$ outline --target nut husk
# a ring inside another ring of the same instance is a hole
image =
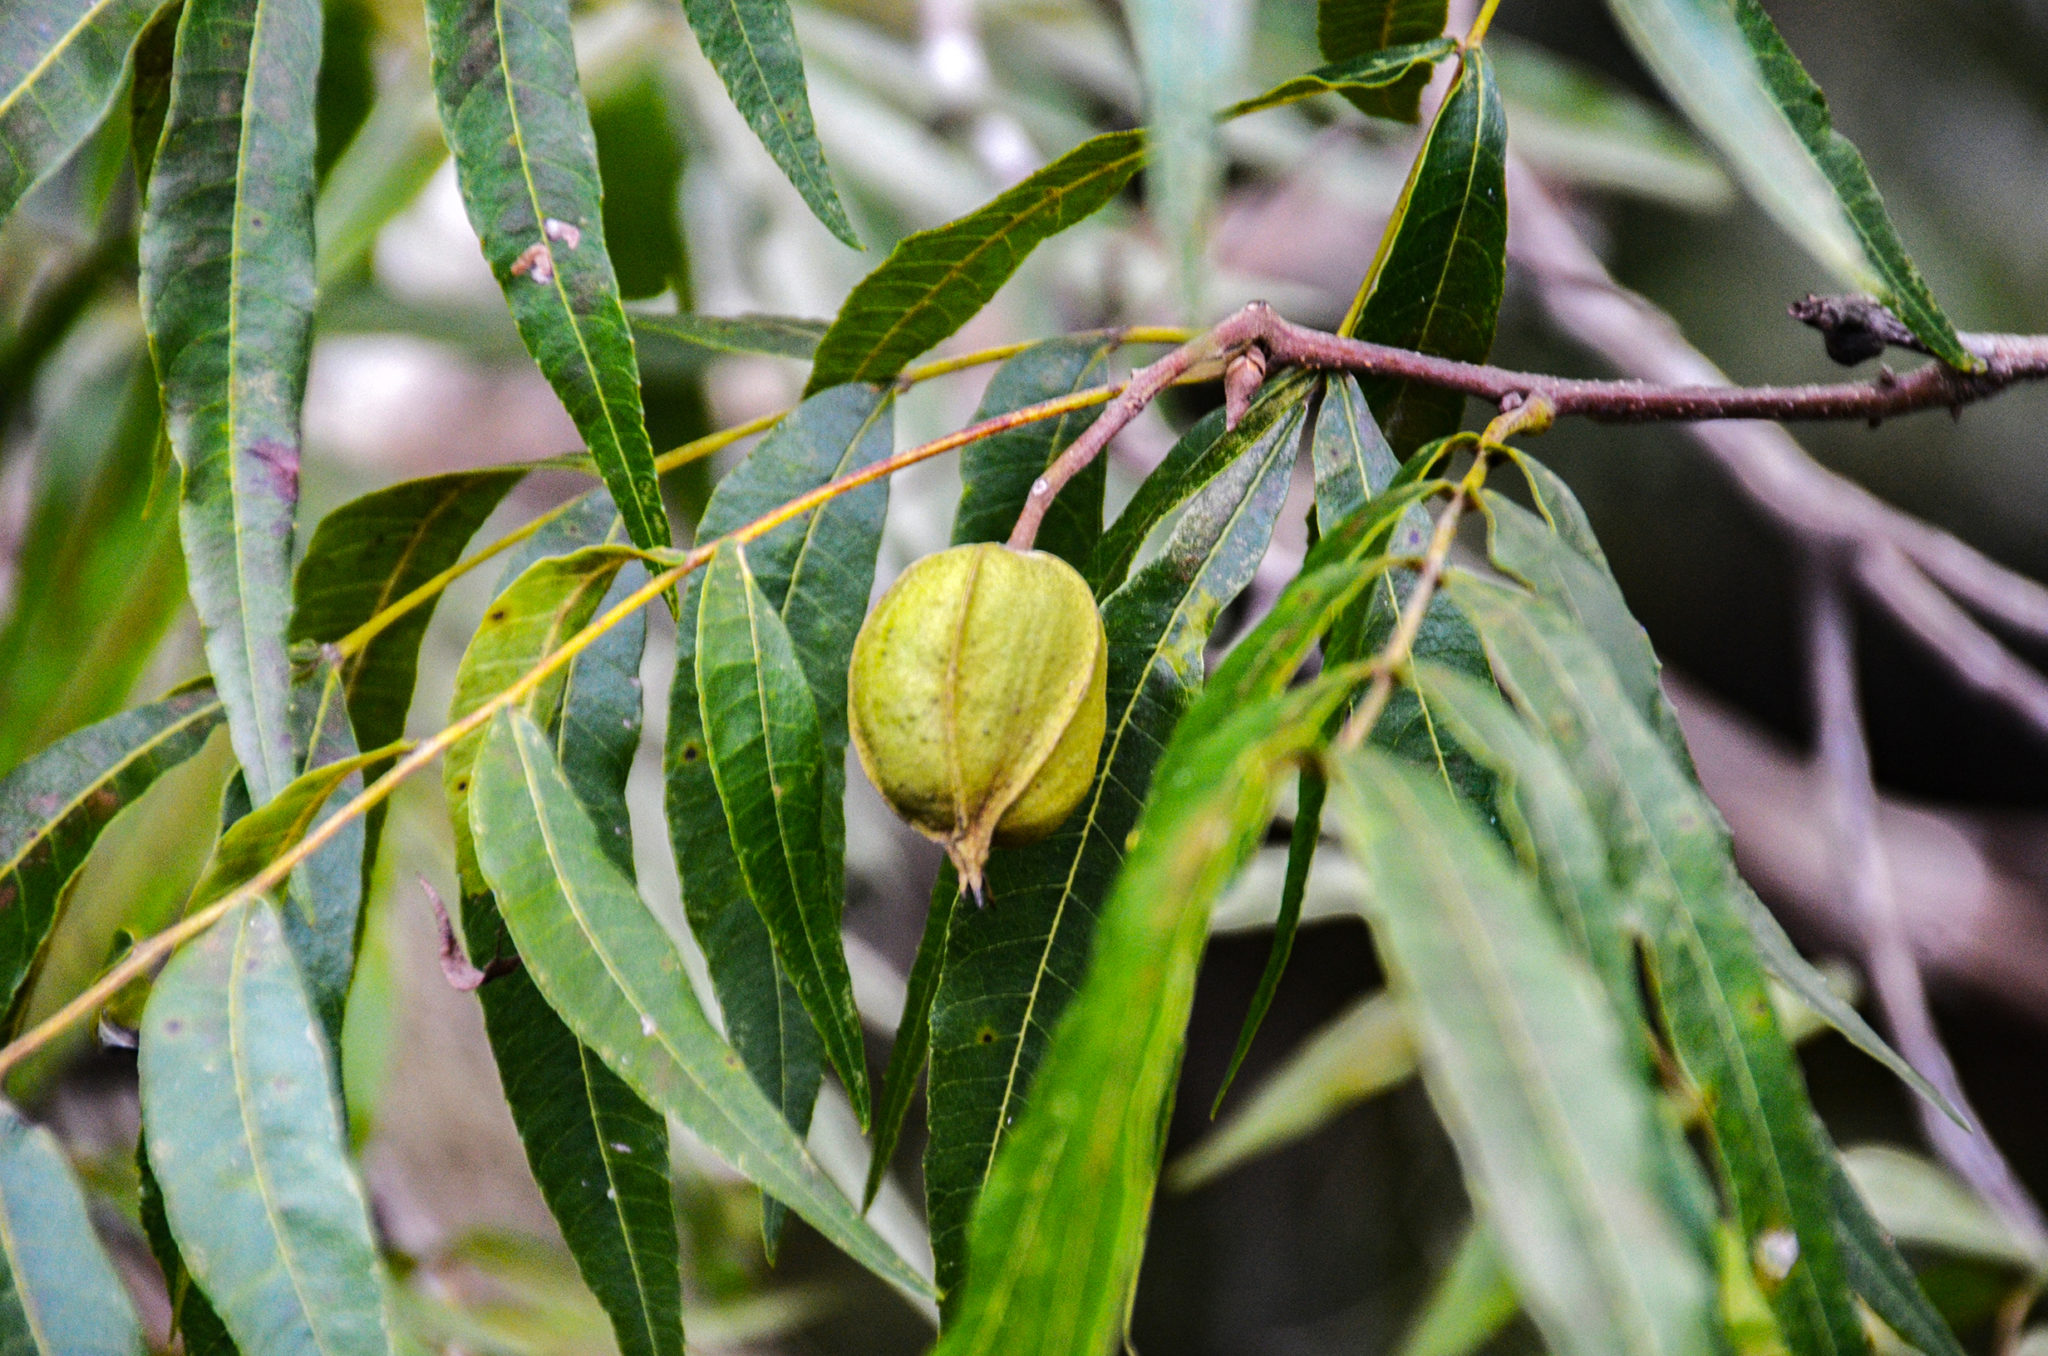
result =
[[[856,637],[849,676],[850,729],[855,749],[871,781],[903,819],[945,847],[965,888],[980,898],[983,868],[992,845],[1012,846],[1044,838],[1066,820],[1093,780],[1106,724],[1106,636],[1091,592],[1077,571],[1056,556],[991,544],[955,547],[914,562],[878,602]]]

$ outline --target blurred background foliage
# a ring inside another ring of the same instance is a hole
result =
[[[623,289],[641,310],[826,316],[896,237],[959,216],[1092,131],[1141,121],[1138,65],[1112,0],[841,0],[797,6],[820,136],[869,253],[845,249],[810,215],[732,109],[670,0],[580,4],[576,39],[605,178],[607,231]],[[1148,1353],[1453,1352],[1487,1336],[1486,1324],[1415,1324],[1431,1285],[1456,1254],[1466,1291],[1444,1313],[1491,1320],[1486,1258],[1459,1251],[1467,1217],[1450,1148],[1405,1071],[1405,1043],[1357,1002],[1379,979],[1356,919],[1314,924],[1225,1114],[1242,1120],[1169,1179],[1138,1298],[1135,1345]],[[0,232],[0,766],[200,671],[131,276],[136,204],[123,119],[116,118]],[[523,350],[463,214],[430,103],[422,15],[411,0],[332,0],[320,92],[320,311],[307,414],[303,525],[350,497],[402,478],[566,451],[575,433]],[[417,872],[447,885],[452,853],[434,789],[413,783],[396,797],[346,1029],[344,1072],[379,1223],[401,1266],[402,1312],[419,1350],[601,1352],[609,1341],[527,1175],[471,1001],[441,984]],[[1585,500],[1630,601],[1666,660],[1706,780],[1734,827],[1745,868],[1801,941],[1823,955],[1844,945],[1806,768],[1797,553],[1676,429],[1570,426],[1541,448]],[[1905,908],[1965,1085],[2036,1195],[2048,1183],[2048,747],[1871,617],[1862,647],[1871,739]],[[1871,164],[1917,261],[1967,328],[2037,330],[2048,313],[2048,0],[1773,0],[1769,7]],[[1743,381],[1824,379],[1835,370],[1782,305],[1828,282],[1671,117],[1597,0],[1507,0],[1494,33],[1515,150],[1563,197],[1619,279],[1670,311],[1706,354]],[[1336,321],[1366,266],[1419,136],[1323,99],[1229,125],[1224,190],[1205,239],[1203,318],[1255,296],[1318,326]],[[2043,1262],[1921,1157],[1907,1093],[1832,1035],[1805,1047],[1819,1106],[1854,1155],[1857,1172],[1973,1349],[2042,1351],[2024,1324]],[[706,1350],[891,1353],[929,1341],[919,1317],[798,1227],[772,1272],[761,1257],[752,1190],[679,1143],[692,1344]],[[2047,390],[2035,385],[1948,419],[1798,431],[1822,461],[2034,578],[2048,578]],[[176,909],[207,848],[227,759],[222,748],[166,777],[102,842],[26,1003],[43,1013]],[[1176,261],[1137,209],[1133,199],[1040,249],[956,349],[1100,325],[1184,318]],[[158,1332],[165,1310],[134,1226],[132,1063],[84,1037],[47,1055],[16,1085],[66,1137]],[[864,1013],[896,1012],[936,857],[859,788],[849,814],[850,948]],[[1204,976],[1169,1152],[1176,1159],[1212,1132],[1206,1113],[1265,952],[1278,860],[1262,860],[1234,894]],[[657,448],[791,404],[804,368],[771,358],[720,359],[644,334],[639,359]],[[1313,3],[1264,0],[1250,13],[1232,99],[1316,64]],[[898,477],[881,577],[946,542],[958,477],[941,461]],[[1549,326],[1512,267],[1497,359],[1509,365],[1595,375],[1598,364]],[[434,619],[412,726],[434,729],[486,584],[468,580]],[[644,890],[674,914],[652,728],[632,788]],[[1216,393],[1190,392],[1147,417],[1114,448],[1113,500]],[[971,376],[917,388],[900,405],[903,444],[965,423],[980,382]],[[813,1137],[822,1158],[853,1181],[864,1167],[847,1109],[828,1101]],[[1303,514],[1296,513],[1244,608],[1258,608],[1300,559]],[[731,452],[664,485],[681,521],[692,520]],[[499,512],[507,526],[564,497],[568,482],[533,476]],[[877,1207],[883,1227],[918,1234],[915,1182],[899,1181]],[[1260,1084],[1310,1038],[1316,1052],[1271,1089]],[[1326,852],[1314,890],[1342,890],[1343,862]],[[1495,1348],[1533,1349],[1534,1330],[1508,1322]],[[654,645],[645,679],[661,692],[665,646]]]

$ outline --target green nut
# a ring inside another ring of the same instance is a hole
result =
[[[984,544],[957,547],[916,561],[890,588],[865,621],[854,645],[849,678],[850,729],[855,749],[871,781],[903,819],[945,847],[965,888],[980,897],[983,868],[992,845],[1021,845],[1047,836],[1068,817],[1092,783],[1106,724],[1106,635],[1090,589],[1075,569],[1053,555]]]

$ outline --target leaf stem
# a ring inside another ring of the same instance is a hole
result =
[[[1459,45],[1464,49],[1476,48],[1482,43],[1499,6],[1500,0],[1487,0]]]

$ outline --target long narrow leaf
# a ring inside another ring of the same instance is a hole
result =
[[[821,826],[825,810],[825,747],[817,707],[788,629],[751,574],[742,550],[726,546],[713,558],[703,587],[697,629],[696,676],[705,711],[706,748],[745,882],[775,945],[776,954],[825,1043],[828,1056],[845,1084],[864,1129],[871,1111],[865,1055],[839,928],[842,902],[823,871]]]
[[[906,984],[904,1012],[893,1043],[877,1107],[873,1132],[874,1144],[862,1205],[871,1206],[888,1172],[918,1083],[929,1062],[932,1012],[960,893],[951,861],[942,863],[933,887],[927,918]]]
[[[706,750],[704,711],[696,679],[696,634],[703,580],[693,575],[684,590],[664,760],[665,807],[686,915],[706,958],[729,1038],[756,1080],[800,1136],[808,1130],[821,1081],[825,1053],[819,1036],[776,956],[771,939],[743,878]],[[819,830],[829,893],[842,894],[844,858],[843,800],[846,672],[853,640],[868,601],[889,493],[883,481],[846,494],[749,544],[748,561],[762,594],[780,610],[810,681],[824,739],[841,756],[825,755],[825,814]],[[813,396],[777,426],[714,490],[698,526],[700,539],[721,535],[797,496],[889,454],[894,402],[868,386],[848,384]],[[771,1200],[764,1205],[764,1233],[772,1250],[783,1213]]]
[[[120,91],[133,43],[163,0],[25,0],[0,11],[0,153],[0,221],[4,221],[26,192],[64,161],[106,115]]]
[[[941,1289],[956,1295],[965,1266],[966,1231],[974,1200],[1009,1127],[1025,1104],[1054,1026],[1087,965],[1097,914],[1124,857],[1161,749],[1196,694],[1206,640],[1218,614],[1252,578],[1287,492],[1301,415],[1299,403],[1273,419],[1266,437],[1256,442],[1190,505],[1161,555],[1108,599],[1103,614],[1109,645],[1108,726],[1096,782],[1062,830],[1038,845],[997,853],[989,860],[986,908],[956,908],[931,1022],[930,1139],[925,1161],[927,1197]]]
[[[0,965],[0,1011],[13,1009],[52,929],[68,885],[108,823],[170,769],[195,754],[222,719],[222,708],[210,686],[203,685],[111,718],[66,738],[0,779]]]
[[[1235,76],[1245,46],[1252,7],[1247,0],[1213,0],[1191,7],[1172,0],[1131,0],[1123,7],[1144,84],[1147,128],[1152,154],[1145,185],[1148,215],[1157,223],[1178,276],[1183,308],[1192,319],[1203,311],[1203,239],[1222,175],[1222,161],[1212,111]]]
[[[1507,213],[1505,177],[1506,117],[1491,63],[1481,50],[1464,54],[1461,73],[1439,112],[1390,224],[1348,331],[1360,338],[1472,362],[1483,362],[1490,352],[1504,283]],[[1458,429],[1465,401],[1459,393],[1393,379],[1376,379],[1362,384],[1369,403],[1398,456],[1404,456],[1426,443]]]
[[[631,540],[643,548],[666,547],[671,537],[641,403],[633,339],[605,243],[595,142],[577,75],[567,0],[433,0],[427,5],[436,95],[468,213],[527,347],[574,420],[616,503]]]
[[[700,355],[764,355],[810,360],[828,326],[828,322],[771,315],[714,316],[698,314],[668,315],[635,314],[630,317],[638,347],[652,354],[664,346],[672,346]]]
[[[678,1236],[668,1174],[666,1122],[579,1040],[547,1003],[524,968],[515,966],[482,985],[478,994],[506,1101],[534,1178],[586,1283],[611,1319],[613,1332],[625,1356],[677,1356],[683,1345]],[[638,745],[643,711],[638,675],[647,630],[644,613],[620,623],[574,660],[553,704],[534,712],[555,741],[558,759],[608,858],[630,879],[634,864],[624,786]],[[516,588],[535,563],[624,535],[608,495],[599,490],[542,530],[504,568],[507,588]],[[473,880],[462,891],[462,926],[475,963],[516,957],[490,891]],[[599,608],[636,586],[642,567],[632,562],[617,572]]]
[[[1330,64],[1283,82],[1261,95],[1233,104],[1220,116],[1234,118],[1326,93],[1340,93],[1368,112],[1389,109],[1381,115],[1413,122],[1416,103],[1428,69],[1457,49],[1454,40],[1439,36],[1430,39],[1372,51],[1363,56]]]
[[[980,311],[1040,243],[1095,213],[1112,200],[1145,160],[1145,140],[1139,131],[1104,133],[1078,146],[974,212],[951,223],[905,237],[882,263],[855,287],[817,349],[807,395],[850,381],[884,382],[896,376],[908,362],[956,332]]]
[[[241,1351],[254,1353],[382,1353],[391,1349],[384,1308],[382,1267],[373,1241],[366,1197],[349,1161],[332,1066],[274,906],[260,901],[237,909],[173,957],[151,992],[142,1027],[140,1065],[144,1131],[171,1230],[190,1269]]]
[[[228,714],[235,749],[257,804],[276,794],[294,776],[286,638],[291,608],[290,570],[300,455],[300,409],[309,354],[314,287],[314,78],[320,63],[323,15],[318,0],[187,0],[178,35],[178,62],[141,231],[142,300],[163,391],[170,442],[185,470],[179,517],[190,590],[205,632],[208,663]]]
[[[479,859],[529,973],[572,1030],[650,1104],[675,1116],[712,1149],[810,1222],[857,1260],[910,1295],[930,1297],[930,1288],[863,1220],[827,1180],[699,1008],[676,950],[629,882],[609,860],[555,760],[550,740],[521,712],[497,716],[477,768],[472,818]]]
[[[144,1349],[141,1327],[127,1293],[92,1228],[82,1190],[51,1133],[23,1119],[13,1107],[0,1102],[0,1349],[26,1356],[140,1356]]]
[[[1122,1327],[1156,1184],[1163,1128],[1179,1066],[1211,905],[1257,844],[1281,769],[1315,737],[1333,704],[1324,691],[1270,698],[1210,727],[1202,740],[1175,742],[1162,759],[1127,859],[1102,907],[1093,961],[1060,1023],[1028,1105],[1023,1108],[972,1215],[972,1260],[960,1292],[952,1296],[938,1356],[1057,1352],[1088,1356],[1106,1352]]]
[[[858,250],[860,241],[833,186],[813,124],[801,56],[787,0],[684,0],[684,9],[704,54],[722,78],[733,102],[814,214],[842,241]]]
[[[1397,46],[1427,41],[1442,34],[1448,17],[1447,0],[1317,0],[1317,41],[1323,57],[1331,63],[1348,63]],[[1419,101],[1427,77],[1410,76],[1408,82],[1383,92],[1347,92],[1346,97],[1367,114],[1413,123],[1419,115]]]
[[[1723,1182],[1749,1241],[1774,1231],[1795,1241],[1798,1253],[1771,1298],[1785,1336],[1799,1356],[1857,1352],[1861,1342],[1827,1202],[1825,1146],[1819,1141],[1795,1059],[1774,1018],[1748,922],[1730,888],[1734,875],[1712,817],[1659,738],[1634,710],[1596,646],[1551,606],[1525,594],[1457,572],[1447,582],[1447,593],[1477,624],[1502,685],[1554,742],[1584,790],[1610,846],[1616,878],[1638,903],[1662,1025],[1707,1110]]]
[[[1614,1011],[1535,895],[1474,817],[1435,780],[1378,752],[1364,749],[1333,766],[1331,804],[1344,839],[1372,884],[1364,905],[1384,965],[1413,1017],[1425,1083],[1456,1145],[1467,1177],[1515,1273],[1519,1291],[1554,1349],[1578,1353],[1709,1353],[1719,1350],[1705,1240],[1691,1240],[1661,1197],[1669,1141],[1657,1132],[1654,1098]]]
[[[1950,322],[1904,249],[1859,151],[1833,128],[1825,98],[1801,66],[1757,0],[1609,0],[1609,9],[1662,86],[1726,157],[1746,186],[1778,223],[1840,278],[1877,294],[1943,361],[1974,371],[1981,363],[1963,349]]]

